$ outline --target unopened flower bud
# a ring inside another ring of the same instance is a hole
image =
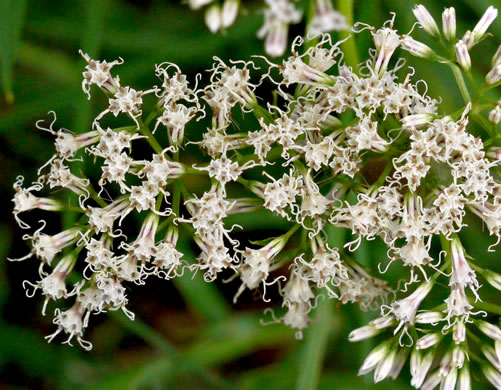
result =
[[[497,64],[499,65],[494,66],[491,70],[486,76],[486,82],[488,86],[491,86],[501,81],[501,64]]]
[[[442,334],[439,332],[433,332],[435,333],[430,333],[424,336],[417,340],[416,345],[416,349],[420,350],[429,348],[439,343],[442,338]]]
[[[497,16],[498,12],[497,9],[490,5],[480,20],[477,24],[472,32],[475,43],[481,40],[489,27]]]
[[[393,365],[388,376],[393,379],[396,379],[401,371],[406,361],[410,351],[410,348],[401,348],[398,352],[394,360]]]
[[[443,378],[442,377],[439,370],[435,370],[431,375],[429,375],[424,383],[421,388],[423,390],[431,390],[436,388],[441,382]]]
[[[485,270],[484,272],[483,270],[483,275],[489,284],[496,289],[501,291],[501,274],[489,270]],[[496,148],[491,148],[488,153],[487,152],[489,158],[490,157],[497,161],[497,160],[501,160],[501,147],[494,147]]]
[[[487,364],[484,364],[481,366],[483,373],[488,380],[494,387],[494,388],[499,389],[501,388],[501,375],[500,371],[495,369],[491,366]]]
[[[455,39],[456,31],[456,20],[455,9],[452,7],[445,9],[442,15],[443,31],[444,35],[447,40],[451,41]]]
[[[427,9],[422,5],[418,5],[412,10],[415,16],[419,23],[426,32],[434,37],[438,37],[440,34],[439,29],[435,21]]]
[[[488,322],[481,320],[476,320],[475,323],[479,330],[483,333],[488,337],[494,340],[501,340],[501,329],[497,326]]]
[[[460,344],[464,342],[466,338],[466,328],[464,322],[460,321],[459,321],[454,325],[453,330],[453,340],[454,340],[456,344]]]
[[[213,4],[206,10],[205,15],[205,22],[207,26],[212,33],[216,32],[221,28],[222,20],[221,10],[218,4]]]
[[[401,119],[402,125],[402,127],[410,129],[415,128],[419,126],[426,125],[430,123],[435,119],[435,115],[427,113],[421,113],[423,114],[419,114],[409,115]]]
[[[189,0],[188,3],[191,9],[195,10],[200,8],[212,2],[214,0]]]
[[[383,329],[395,324],[395,320],[394,316],[389,315],[391,316],[386,316],[380,317],[372,321],[371,321],[369,325],[372,326],[377,329]]]
[[[470,370],[468,366],[462,366],[464,367],[460,370],[457,385],[456,390],[471,390],[471,381]]]
[[[501,106],[497,105],[494,109],[489,112],[489,114],[488,118],[490,122],[496,125],[501,121]]]
[[[489,345],[487,344],[482,344],[481,346],[481,350],[482,352],[485,356],[497,370],[501,371],[501,362],[500,358],[496,352],[496,350]]]
[[[434,311],[429,311],[427,312],[423,312],[419,313],[416,317],[416,323],[423,324],[434,324],[439,322],[443,320],[445,318],[444,317],[443,313]]]
[[[443,357],[440,363],[439,371],[439,375],[443,377],[447,376],[451,370],[452,350],[449,349]]]
[[[452,367],[449,372],[446,376],[441,385],[441,388],[445,390],[450,390],[455,389],[455,387],[457,379],[458,371],[456,367]]]
[[[380,363],[377,366],[374,373],[374,383],[378,383],[388,377],[395,362],[396,356],[397,356],[397,352],[396,348],[392,348],[384,358],[384,360]]]
[[[360,328],[354,330],[349,334],[348,339],[351,342],[355,342],[367,339],[372,337],[380,333],[381,331],[380,329],[374,328],[376,327],[369,325],[367,325]]]
[[[494,67],[500,63],[501,63],[501,45],[500,45],[497,50],[493,56],[491,61],[492,67]]]
[[[472,32],[473,31],[467,30],[461,40],[467,45],[468,49],[471,49],[473,46],[475,42],[474,41],[474,36]]]
[[[226,29],[227,28],[233,24],[238,14],[239,6],[239,0],[226,0],[223,5],[222,12],[222,18],[221,25],[222,23],[222,28]]]
[[[456,346],[453,351],[452,354],[452,363],[455,367],[459,369],[463,367],[465,359],[465,354],[461,346]]]
[[[402,41],[401,45],[403,49],[408,51],[415,56],[425,58],[432,59],[437,58],[436,53],[428,46],[420,42],[415,40],[409,36],[405,36],[405,37]]]
[[[411,384],[414,388],[420,388],[424,381],[426,377],[434,359],[435,351],[431,350],[424,354],[420,350],[414,349],[411,355],[410,364],[410,372],[412,377]]]
[[[369,354],[364,361],[358,373],[359,376],[365,374],[369,372],[373,369],[384,359],[388,352],[391,340],[382,343],[375,347]]]
[[[461,40],[456,43],[455,48],[456,57],[459,64],[464,71],[466,71],[470,70],[471,66],[471,61],[467,45]]]

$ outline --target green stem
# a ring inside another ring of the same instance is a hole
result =
[[[298,229],[301,225],[297,224],[295,224],[289,229],[290,230],[281,236],[282,237],[286,240],[288,240]]]
[[[137,119],[140,126],[140,130],[139,128],[140,133],[146,137],[148,142],[156,153],[160,154],[163,150],[163,149],[154,136],[151,132],[149,128],[145,125],[140,117],[137,118]]]
[[[501,315],[501,306],[492,303],[486,302],[479,302],[481,301],[474,303],[475,308],[477,308],[481,310],[484,310],[490,313]]]
[[[318,41],[318,36],[310,40],[307,39],[308,33],[310,26],[315,14],[315,6],[316,0],[309,0],[308,3],[308,9],[306,15],[305,32],[304,30],[305,44],[304,49],[305,51],[312,47],[316,45]]]
[[[264,120],[265,124],[269,124],[273,122],[274,120],[270,112],[256,102],[251,108],[254,115],[258,120],[262,118]]]
[[[452,63],[448,63],[448,64],[452,71],[459,88],[465,104],[468,104],[471,100],[471,98],[467,87],[460,69],[456,64]]]
[[[344,57],[346,64],[352,67],[355,73],[358,73],[359,68],[358,64],[360,63],[355,40],[352,36],[351,39],[349,39],[341,45],[343,51],[345,55]],[[351,27],[354,23],[354,17],[353,13],[354,5],[354,0],[338,0],[337,5],[338,11],[345,16],[346,22]],[[351,35],[349,31],[340,31],[339,36],[341,40],[347,38]]]
[[[184,174],[201,175],[208,175],[208,172],[204,170],[201,170],[193,168],[183,164],[184,172]]]
[[[495,133],[493,132],[493,128],[490,122],[484,117],[480,114],[475,112],[470,115],[472,119],[482,127],[487,133],[491,138],[495,136]]]
[[[144,126],[147,127],[148,127],[152,120],[160,113],[165,109],[163,108],[160,109],[156,111],[152,111],[145,120],[144,122]]]
[[[332,303],[328,298],[324,298],[319,304],[315,312],[319,319],[315,324],[311,326],[307,333],[307,337],[302,356],[300,360],[298,376],[296,382],[296,390],[312,390],[317,389],[322,369],[323,362],[330,332],[332,317]],[[328,295],[324,292],[324,296]]]
[[[104,208],[105,207],[108,205],[97,193],[91,184],[90,183],[88,187],[87,185],[87,190],[88,190],[91,197],[94,200],[98,203],[98,205]]]

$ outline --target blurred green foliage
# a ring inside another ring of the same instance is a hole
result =
[[[253,54],[263,54],[263,44],[254,36],[262,21],[262,15],[256,12],[260,2],[243,2],[247,14],[224,34],[210,35],[204,25],[202,13],[190,11],[187,6],[167,1],[76,0],[72,1],[36,0],[1,0],[0,5],[0,55],[3,98],[0,102],[0,162],[2,169],[0,184],[7,203],[4,208],[5,220],[0,225],[0,389],[70,389],[80,388],[105,389],[300,389],[395,389],[408,388],[408,377],[404,373],[398,381],[374,385],[371,378],[357,377],[355,373],[374,341],[348,345],[346,338],[348,331],[373,317],[374,313],[360,313],[357,307],[341,307],[332,302],[320,302],[315,323],[307,330],[303,341],[296,341],[292,331],[280,325],[261,326],[263,306],[249,298],[232,306],[231,300],[235,287],[204,283],[201,278],[187,275],[174,283],[158,281],[130,292],[131,307],[138,317],[133,323],[117,312],[94,319],[88,333],[95,348],[88,354],[78,348],[46,343],[42,337],[50,332],[52,318],[40,316],[41,298],[27,299],[20,284],[24,279],[37,280],[36,267],[31,260],[24,263],[6,263],[5,258],[21,256],[29,250],[9,215],[11,187],[16,175],[24,175],[28,181],[34,178],[36,168],[51,157],[53,150],[51,138],[34,130],[35,120],[46,119],[48,110],[57,111],[58,125],[79,133],[89,128],[93,117],[100,111],[99,99],[89,102],[80,89],[84,60],[77,54],[80,48],[94,57],[110,60],[122,57],[126,62],[119,70],[121,81],[138,89],[147,89],[156,83],[153,72],[154,65],[166,61],[177,63],[190,79],[211,66],[213,57],[249,60]],[[414,2],[371,0],[355,0],[354,19],[379,27],[396,11],[395,27],[401,32],[408,32],[415,21],[411,11]],[[454,111],[461,103],[452,75],[443,69],[420,60],[409,59],[409,65],[417,67],[416,77],[428,80],[429,95],[442,97],[444,111]],[[485,0],[423,1],[437,19],[445,6],[455,5],[458,17],[458,32],[472,27],[486,8],[495,2]],[[485,251],[492,241],[477,220],[471,219],[469,234],[462,237],[471,256],[493,265],[500,257]],[[283,230],[283,221],[268,214],[250,215],[246,222],[259,238],[265,238],[268,231]],[[385,248],[379,243],[365,243],[357,255],[357,260],[372,267],[385,258]],[[485,74],[498,41],[490,39],[475,48],[473,59],[476,68]],[[364,59],[372,43],[369,33],[356,35],[359,58]],[[501,38],[501,23],[498,19],[489,31]],[[188,242],[181,242],[182,252],[194,257]],[[397,279],[400,269],[390,270],[389,278]],[[416,37],[430,43],[424,33],[419,30]],[[295,26],[291,31],[300,35],[304,26]],[[331,239],[336,242],[340,233],[333,230]],[[196,139],[201,128],[190,134]]]

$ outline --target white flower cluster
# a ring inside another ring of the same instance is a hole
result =
[[[496,179],[501,161],[495,147],[486,150],[483,141],[467,132],[470,112],[478,102],[465,95],[466,109],[456,114],[459,118],[426,113],[407,116],[402,122],[404,131],[409,131],[409,149],[393,161],[394,173],[389,188],[380,187],[378,192],[388,194],[395,189],[395,184],[405,182],[409,192],[400,196],[403,201],[400,208],[396,199],[377,202],[377,207],[384,204],[390,220],[377,225],[386,230],[384,239],[390,248],[391,262],[400,260],[411,269],[411,276],[404,290],[419,278],[413,271],[418,267],[425,280],[408,296],[381,307],[382,316],[350,334],[350,341],[363,340],[391,329],[394,336],[381,343],[370,352],[360,369],[359,376],[374,371],[374,381],[378,382],[388,377],[396,378],[410,355],[411,386],[422,389],[472,389],[471,371],[478,367],[494,388],[501,389],[501,329],[494,324],[480,319],[489,315],[479,293],[481,286],[478,278],[480,274],[493,288],[501,289],[501,275],[472,264],[457,234],[466,226],[463,221],[468,210],[479,216],[497,240],[490,249],[500,242],[500,182]],[[472,32],[467,32],[462,39],[456,42],[455,10],[451,7],[443,12],[443,36],[455,50],[454,65],[468,73],[471,66],[468,50],[485,36],[487,28],[497,15],[497,10],[490,6]],[[423,5],[419,5],[413,11],[423,29],[434,38],[440,40],[441,33],[433,18]],[[437,286],[438,279],[448,278],[449,296],[442,297],[444,303],[424,309],[423,300],[440,297]],[[434,264],[429,252],[432,236],[440,236],[444,257],[443,262]],[[416,42],[408,50],[416,55],[433,59],[439,56],[423,44]],[[432,167],[447,168],[447,182],[436,178],[426,192],[422,184],[436,173]],[[496,126],[499,122],[496,118],[497,104],[489,114],[489,120]],[[486,76],[485,83],[486,87],[492,84],[493,69]],[[401,248],[394,244],[405,239]],[[433,268],[435,272],[430,276],[427,268]],[[483,355],[483,359],[476,356],[477,350]],[[486,126],[486,131],[491,135],[491,128]],[[437,291],[434,298],[430,291]]]
[[[500,388],[501,332],[496,326],[477,317],[489,314],[477,308],[481,301],[479,277],[501,290],[501,276],[486,268],[472,265],[458,236],[468,211],[481,218],[497,243],[501,240],[501,184],[499,180],[500,148],[494,141],[474,137],[469,131],[471,117],[479,117],[478,100],[467,100],[464,107],[449,115],[440,114],[438,101],[419,91],[400,59],[389,65],[399,46],[415,55],[444,62],[432,49],[393,29],[391,21],[380,29],[365,25],[360,29],[370,31],[376,45],[358,71],[346,65],[338,42],[333,45],[328,35],[319,37],[317,45],[304,49],[300,37],[293,42],[292,55],[279,65],[270,63],[260,82],[251,81],[258,68],[253,62],[225,63],[216,58],[207,87],[191,86],[176,65],[166,63],[155,67],[163,85],[144,92],[125,87],[109,72],[120,61],[100,62],[83,55],[88,63],[82,88],[90,95],[90,87],[96,85],[108,96],[110,106],[97,117],[90,132],[77,135],[53,129],[54,121],[46,130],[56,136],[56,152],[31,186],[23,189],[21,177],[15,184],[14,214],[23,230],[31,227],[19,215],[35,208],[51,212],[66,210],[69,199],[38,196],[47,189],[62,188],[74,193],[79,202],[70,208],[81,215],[74,226],[52,236],[44,233],[46,223],[25,239],[31,241],[33,250],[21,260],[34,256],[40,260],[40,281],[24,283],[45,296],[44,313],[49,301],[76,296],[71,309],[56,309],[54,323],[58,328],[49,341],[62,331],[88,349],[92,345],[82,338],[91,313],[122,309],[130,317],[124,283],[144,284],[149,276],[173,279],[187,270],[203,273],[207,282],[232,272],[241,283],[234,300],[247,290],[261,289],[267,303],[266,289],[273,285],[282,293],[284,312],[279,316],[272,310],[272,319],[296,329],[298,338],[311,321],[309,314],[321,294],[344,303],[357,302],[362,309],[380,308],[383,316],[350,334],[353,342],[393,329],[393,336],[373,350],[359,371],[361,375],[375,369],[375,381],[397,376],[410,354],[413,387],[431,389],[441,383],[442,388],[470,388],[469,345],[477,344],[490,363],[480,365],[488,380]],[[363,240],[379,239],[388,246],[388,267],[396,262],[410,269],[402,293],[417,284],[413,292],[400,299],[393,298],[397,292],[350,257]],[[251,211],[261,208],[285,218],[290,227],[287,232],[264,241],[259,247],[235,239],[225,217]],[[183,158],[187,123],[208,116],[212,120],[200,140],[191,141],[208,154],[211,160],[188,166]],[[297,16],[286,1],[271,1],[264,35],[279,34]],[[103,171],[98,179],[70,172],[75,158],[90,156]],[[348,229],[354,238],[342,248],[331,248],[327,243],[325,226]],[[481,40],[497,11],[490,7],[475,29],[463,41],[468,49]],[[196,242],[200,250],[196,263],[187,263],[176,248],[179,237]],[[426,9],[419,5],[414,11],[423,29],[439,39],[441,33]],[[206,175],[211,186],[202,193],[191,193],[185,186],[187,175]],[[255,94],[262,81],[275,84],[275,100],[264,107]],[[444,11],[444,35],[452,48],[456,46],[454,11]],[[255,128],[244,132],[234,122],[235,108],[258,119]],[[421,304],[431,296],[440,296],[439,285],[448,286],[448,295],[437,307],[420,312]],[[108,112],[128,118],[131,126],[104,129],[102,125]],[[439,367],[429,375],[440,340],[453,339],[452,347],[446,349]],[[333,12],[326,1],[316,1],[321,9],[310,29],[322,31],[324,12]],[[151,145],[151,158],[138,159],[132,151],[139,142]],[[465,69],[463,48],[447,52],[458,57],[447,60],[452,67]],[[143,97],[157,100],[154,111],[143,120]],[[440,239],[443,252],[435,261],[430,252],[432,240]],[[472,324],[495,342],[493,347],[471,333]],[[128,226],[133,217],[142,221],[139,232],[131,237]],[[486,132],[497,132],[496,113],[490,114]],[[233,11],[237,1],[225,0],[222,19]],[[164,145],[153,135],[166,130],[169,145]],[[484,88],[495,86],[491,71],[487,74]],[[484,103],[495,112],[500,106]],[[228,194],[246,194],[232,199]],[[71,277],[81,270],[83,277]]]
[[[261,11],[264,15],[264,23],[257,33],[257,37],[265,40],[265,51],[269,56],[278,57],[284,55],[288,45],[288,35],[289,25],[301,23],[304,12],[296,7],[295,1],[287,0],[265,0]],[[205,23],[212,33],[225,30],[232,26],[236,20],[241,8],[240,0],[224,0],[222,6],[215,0],[189,0],[188,3],[191,9],[196,10],[205,7]],[[314,0],[314,11],[313,16],[307,27],[307,34],[313,35],[334,31],[349,30],[350,26],[347,25],[345,18],[341,13],[335,10],[332,4],[332,0]]]

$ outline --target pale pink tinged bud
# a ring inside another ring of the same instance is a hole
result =
[[[214,0],[189,0],[189,4],[190,8],[195,10],[200,8],[212,2]]]
[[[407,357],[410,351],[410,348],[401,348],[398,352],[396,356],[392,367],[389,374],[389,378],[396,379],[400,373],[407,359]]]
[[[413,350],[413,356],[411,356],[411,374],[412,376],[411,385],[416,388],[420,388],[423,383],[432,364],[434,359],[435,352],[432,350],[423,355],[422,353],[417,350]]]
[[[221,10],[218,4],[213,4],[206,10],[205,15],[205,22],[210,31],[213,33],[217,32],[220,29],[221,25]]]
[[[444,314],[440,312],[430,311],[426,311],[428,312],[422,312],[416,315],[416,323],[423,324],[432,324],[437,323],[443,320],[444,318]]]
[[[389,350],[390,340],[382,343],[375,347],[369,354],[364,361],[362,365],[359,370],[358,375],[363,375],[369,372],[377,366],[387,354]]]
[[[496,353],[498,357],[499,360],[501,360],[501,340],[496,340],[495,343],[495,347]]]
[[[378,383],[388,377],[394,364],[396,358],[397,352],[396,354],[396,349],[391,349],[388,354],[384,358],[384,359],[380,361],[375,370],[374,377],[374,383]]]
[[[265,50],[267,54],[273,57],[280,57],[285,53],[287,46],[288,25],[284,23],[278,23],[272,27],[270,31],[266,36],[265,41]]]
[[[444,10],[442,17],[443,31],[444,35],[447,40],[451,41],[455,39],[456,31],[456,20],[455,9],[452,7]]]
[[[391,316],[386,316],[380,317],[370,322],[369,325],[377,329],[383,329],[388,327],[392,325],[396,322],[394,317],[390,315]]]
[[[439,375],[443,377],[447,376],[449,373],[451,369],[452,353],[453,352],[449,349],[445,355],[443,357],[440,363],[439,371]]]
[[[468,366],[462,366],[464,367],[460,370],[456,390],[471,390],[471,380],[470,371]]]
[[[420,114],[409,115],[401,119],[402,127],[410,129],[425,125],[430,123],[434,120],[435,116],[433,114],[424,113]]]
[[[481,320],[477,320],[476,319],[475,324],[481,332],[485,334],[488,337],[492,339],[497,341],[501,340],[501,329],[497,326],[488,322]]]
[[[440,374],[438,370],[437,370],[430,376],[428,378],[424,384],[422,385],[421,390],[430,390],[434,389],[440,384],[442,380],[442,376]]]
[[[484,276],[488,282],[492,286],[497,289],[501,291],[501,275],[491,271],[485,270],[487,271],[483,271]],[[501,161],[501,147],[493,147],[488,149],[486,156],[490,159],[494,161]]]
[[[461,346],[456,346],[453,351],[452,354],[452,365],[459,369],[463,367],[465,359],[465,354]]]
[[[485,344],[484,343],[481,347],[482,352],[495,368],[499,371],[501,371],[501,362],[497,353],[496,354],[496,350],[489,345]]]
[[[468,49],[472,49],[470,48],[473,47],[474,43],[474,36],[472,32],[473,31],[467,30],[469,31],[466,31],[462,39],[461,40],[467,45]]]
[[[370,325],[368,325],[354,330],[349,334],[348,339],[351,342],[355,342],[367,339],[372,337],[380,333],[382,331]]]
[[[419,23],[426,32],[434,37],[438,37],[440,34],[439,29],[435,21],[427,9],[422,5],[418,5],[412,10],[415,16]]]
[[[491,63],[493,67],[494,67],[500,63],[501,61],[501,45],[500,45],[492,58]]]
[[[415,318],[416,313],[421,303],[433,287],[433,282],[427,282],[422,284],[411,294],[407,297],[403,299],[396,301],[391,304],[391,311],[395,317],[400,322],[399,326],[395,329],[394,334],[398,332],[402,326],[413,323]]]
[[[466,327],[464,323],[465,322],[459,321],[454,325],[453,330],[453,340],[454,340],[456,344],[460,344],[464,342],[466,338]]]
[[[441,386],[441,390],[454,390],[455,388],[457,379],[458,371],[456,367],[453,367],[449,372],[446,377]]]
[[[500,123],[501,121],[501,106],[496,106],[494,109],[489,112],[489,114],[488,118],[490,122],[496,125]]]
[[[429,348],[437,344],[442,338],[442,334],[439,332],[435,332],[426,335],[417,340],[416,345],[416,349],[420,350]]]
[[[420,351],[416,349],[413,349],[410,358],[410,372],[413,377],[416,375],[418,371],[424,356],[424,354]]]
[[[491,70],[486,76],[486,82],[488,86],[494,85],[500,81],[501,81],[501,64],[497,64],[499,65],[494,66]]]
[[[497,389],[501,389],[501,373],[490,365],[484,364],[483,366],[482,364],[482,369],[483,373],[489,382]]]
[[[425,58],[431,59],[432,58],[436,58],[437,56],[433,50],[428,46],[420,42],[415,40],[409,36],[405,36],[405,37],[402,41],[401,46],[403,49],[408,51],[415,56]]]
[[[239,0],[226,0],[223,5],[222,14],[222,28],[227,28],[232,25],[235,21],[238,14],[239,6]]]
[[[456,43],[455,48],[456,57],[459,64],[464,71],[466,71],[470,70],[471,66],[471,61],[470,56],[468,50],[468,48],[464,42],[460,40]]]
[[[474,41],[477,42],[483,37],[489,27],[497,16],[498,12],[497,9],[490,5],[480,20],[475,27],[472,33],[474,37]]]

